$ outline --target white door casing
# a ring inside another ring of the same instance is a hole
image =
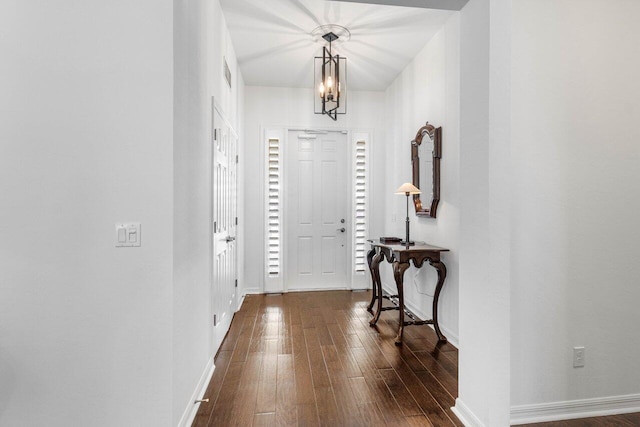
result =
[[[237,264],[237,175],[237,135],[213,101],[212,147],[212,174],[211,178],[212,188],[212,260],[211,301],[213,330],[212,335],[214,354],[221,343],[230,325],[236,304]]]
[[[286,241],[285,248],[286,290],[334,289],[350,289],[350,280],[347,268],[351,259],[349,255],[351,228],[351,177],[348,173],[350,162],[350,151],[346,132],[338,131],[314,132],[290,130],[287,136],[287,144],[285,149],[286,167],[285,185],[286,205],[284,220]]]

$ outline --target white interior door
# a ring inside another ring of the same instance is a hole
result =
[[[218,348],[228,329],[236,306],[237,262],[237,245],[236,241],[237,217],[237,191],[236,184],[237,156],[237,137],[218,110],[214,107],[213,128],[212,159],[212,225],[213,235],[212,242],[213,254],[212,277],[212,299],[211,303],[214,327],[213,332],[214,352]]]
[[[348,171],[349,159],[348,141],[346,133],[337,131],[321,133],[308,133],[304,131],[289,131],[286,150],[286,195],[285,230],[286,239],[285,260],[287,290],[349,288],[347,269],[349,262],[348,249],[350,242],[350,209],[349,204],[351,189]]]

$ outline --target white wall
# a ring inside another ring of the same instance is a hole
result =
[[[241,133],[243,83],[218,2],[111,2],[107,7],[98,2],[4,2],[0,8],[1,96],[0,215],[3,235],[0,262],[0,424],[33,426],[100,425],[176,425],[185,411],[214,352],[211,342],[209,231],[211,95],[215,96],[236,129]],[[143,223],[141,248],[115,248],[115,222],[136,221]],[[222,76],[222,56],[226,57],[234,77],[234,89],[228,90]]]
[[[640,88],[640,29],[637,24],[640,3],[632,1],[522,0],[514,3],[513,18],[513,228],[512,383],[511,398],[514,406],[591,398],[632,395],[637,411],[640,404],[640,371],[634,367],[640,356],[640,342],[637,338],[640,266],[637,259],[640,230],[637,224],[637,214],[640,209],[640,131],[638,127]],[[572,368],[573,346],[586,346],[586,367],[577,369]]]
[[[173,113],[172,1],[2,1],[1,2],[0,8],[0,204],[0,426],[137,425],[160,426],[171,423],[171,380]],[[138,248],[115,248],[115,222],[136,221],[142,222],[142,246]]]
[[[384,93],[377,92],[350,91],[348,95],[347,114],[339,117],[336,123],[326,116],[313,114],[313,98],[315,94],[312,89],[260,87],[246,86],[245,91],[245,149],[243,166],[247,172],[245,176],[245,215],[243,223],[245,224],[245,276],[243,292],[255,292],[263,290],[264,280],[264,251],[263,236],[265,236],[263,210],[264,162],[261,156],[263,138],[260,134],[262,126],[295,126],[325,129],[347,129],[372,131],[372,147],[371,161],[372,165],[371,188],[372,197],[370,202],[371,222],[370,235],[379,235],[382,230],[382,215],[384,198],[380,196],[384,180],[385,161],[384,156],[384,146],[387,142],[383,126],[384,120]]]
[[[470,426],[505,426],[509,424],[510,351],[510,203],[510,160],[509,145],[510,107],[509,87],[510,1],[498,0],[472,0],[461,10],[460,33],[461,40],[460,195],[460,299],[459,396],[456,402],[456,411]]]
[[[193,407],[192,398],[200,381],[206,382],[207,367],[216,351],[211,340],[212,314],[211,265],[211,146],[212,94],[236,130],[240,131],[241,115],[238,111],[243,85],[241,74],[237,70],[236,59],[219,3],[205,0],[181,0],[175,2],[175,105],[174,154],[175,158],[174,181],[174,234],[173,351],[173,425],[177,425],[187,407]],[[232,73],[232,89],[228,87],[222,73],[224,56]],[[241,262],[238,267],[242,271]]]
[[[174,194],[174,289],[173,308],[174,312],[173,335],[173,425],[177,425],[191,395],[211,356],[211,336],[209,323],[211,293],[209,224],[210,216],[210,178],[209,174],[211,154],[209,146],[210,132],[211,91],[207,63],[211,43],[210,28],[213,12],[206,1],[177,1],[174,7],[175,36],[174,41],[175,61]]]
[[[412,180],[411,143],[418,129],[428,121],[435,126],[443,129],[443,152],[441,166],[441,197],[436,218],[417,217],[411,201],[409,207],[411,238],[447,248],[452,251],[443,255],[443,261],[447,268],[447,276],[440,300],[440,324],[446,336],[457,345],[458,335],[459,187],[459,69],[459,14],[453,14],[443,27],[425,46],[385,92],[385,122],[388,137],[384,148],[388,167],[387,176],[380,195],[385,201],[385,214],[384,235],[405,236],[406,197],[393,194],[401,184]],[[405,304],[425,318],[431,318],[432,295],[437,281],[436,271],[427,265],[420,269],[410,268],[405,274]],[[383,284],[390,290],[396,289],[391,266],[383,262],[381,269]]]
[[[634,126],[638,111],[638,29],[633,20],[640,6],[629,1],[516,1],[510,1],[471,0],[461,12],[461,154],[460,358],[460,391],[456,409],[472,425],[508,425],[510,405],[517,422],[591,415],[588,411],[638,411],[640,404],[639,378],[632,366],[640,354],[640,344],[633,339],[638,318],[636,303],[640,296],[636,284],[640,272],[633,258],[638,235],[634,214],[638,209],[638,129]],[[586,368],[572,368],[572,346],[587,346]]]

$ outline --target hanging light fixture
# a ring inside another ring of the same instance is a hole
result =
[[[325,114],[335,121],[338,114],[346,114],[346,58],[337,54],[333,55],[332,44],[337,41],[340,37],[336,32],[341,32],[350,35],[346,29],[338,26],[331,25],[319,27],[313,32],[323,29],[337,29],[337,31],[328,31],[321,36],[328,43],[328,47],[323,45],[323,56],[315,58],[315,80],[316,96],[315,111],[316,114]]]

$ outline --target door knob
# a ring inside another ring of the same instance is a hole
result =
[[[337,229],[337,231],[339,231],[343,233],[347,230],[343,227],[344,228]]]
[[[227,236],[225,240],[227,243],[235,240],[235,237],[229,236]]]

